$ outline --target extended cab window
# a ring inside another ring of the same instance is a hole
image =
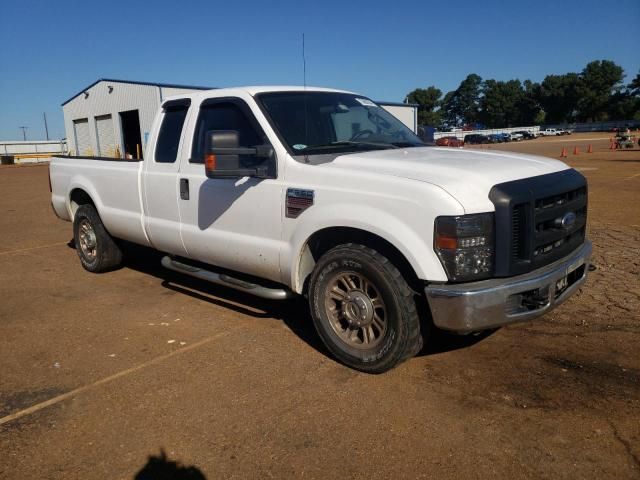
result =
[[[195,130],[192,152],[191,163],[204,163],[205,151],[205,140],[206,132],[212,130],[234,130],[238,131],[239,137],[239,146],[244,147],[250,147],[264,143],[262,136],[254,126],[247,115],[240,106],[233,102],[225,102],[223,101],[219,103],[205,104],[201,107]],[[255,164],[255,159],[250,160]]]
[[[189,105],[188,101],[177,101],[174,103],[170,102],[163,107],[164,114],[157,141],[155,153],[155,161],[161,163],[172,163],[176,161],[177,157],[180,139],[182,131]]]

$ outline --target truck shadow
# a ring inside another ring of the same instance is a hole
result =
[[[312,348],[326,356],[332,358],[328,351],[316,333],[309,311],[308,304],[303,296],[284,301],[267,300],[219,285],[217,285],[166,269],[161,266],[160,261],[164,254],[153,249],[133,244],[125,243],[123,247],[124,257],[124,267],[158,278],[165,289],[189,296],[195,299],[228,309],[241,314],[257,318],[278,320],[283,322],[291,331]],[[471,347],[493,334],[495,330],[464,336],[452,334],[432,327],[426,345],[417,356],[429,356]],[[71,248],[75,248],[73,239],[67,244]],[[425,323],[430,321],[426,318],[422,318]],[[423,312],[423,317],[429,314]]]
[[[206,480],[206,477],[201,470],[194,466],[184,465],[177,461],[170,460],[162,448],[159,455],[150,455],[145,465],[134,475],[134,480]]]

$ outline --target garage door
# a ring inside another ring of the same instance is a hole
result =
[[[76,145],[77,155],[92,155],[90,137],[88,119],[83,119],[73,120],[74,127],[75,143]]]
[[[105,157],[116,157],[115,146],[116,148],[115,137],[112,118],[111,115],[95,116],[98,145],[98,155]]]

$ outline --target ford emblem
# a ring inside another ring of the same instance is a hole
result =
[[[568,212],[560,219],[560,223],[561,225],[564,229],[568,229],[572,227],[575,224],[576,220],[576,216],[574,212]]]

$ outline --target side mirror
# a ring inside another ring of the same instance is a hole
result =
[[[206,132],[205,145],[205,170],[208,178],[228,178],[248,176],[262,178],[274,178],[274,153],[271,145],[259,145],[251,147],[239,147],[239,133],[234,130],[214,130]],[[248,167],[241,164],[240,156],[260,158],[272,160],[253,167]]]

